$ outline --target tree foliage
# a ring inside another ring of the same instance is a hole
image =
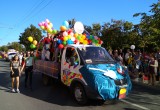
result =
[[[42,37],[42,33],[40,29],[36,28],[34,25],[30,25],[30,27],[26,28],[23,33],[20,34],[19,38],[20,44],[23,44],[25,46],[26,50],[31,50],[30,46],[31,42],[29,42],[27,38],[30,36],[34,37],[32,38],[38,41],[39,42]]]

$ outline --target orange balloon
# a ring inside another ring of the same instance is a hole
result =
[[[34,45],[37,45],[37,41],[35,39],[33,42]]]
[[[66,31],[68,29],[64,26],[61,26],[60,29],[62,31]]]

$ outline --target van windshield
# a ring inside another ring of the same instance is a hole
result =
[[[104,63],[111,63],[115,62],[109,54],[104,48],[100,47],[94,47],[90,46],[88,47],[78,48],[78,51],[80,55],[84,61],[84,62],[89,64],[89,63],[93,64]]]

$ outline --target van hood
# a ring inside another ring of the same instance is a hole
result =
[[[114,81],[116,80],[120,80],[125,79],[127,80],[128,87],[126,88],[127,90],[127,94],[131,89],[132,85],[129,77],[127,69],[125,69],[117,63],[113,64],[90,64],[86,65],[80,69],[80,73],[81,72],[84,79],[88,85],[88,86],[92,87],[92,89],[96,90],[104,100],[109,99],[113,99],[119,96],[118,92],[119,94],[120,87],[116,85]]]

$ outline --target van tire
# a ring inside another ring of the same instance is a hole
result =
[[[45,86],[49,85],[50,80],[49,76],[48,76],[44,74],[42,74],[42,79],[44,87]]]
[[[88,100],[86,93],[83,86],[81,86],[83,85],[79,83],[75,83],[72,87],[72,94],[75,100],[78,104],[83,105],[87,104]]]

